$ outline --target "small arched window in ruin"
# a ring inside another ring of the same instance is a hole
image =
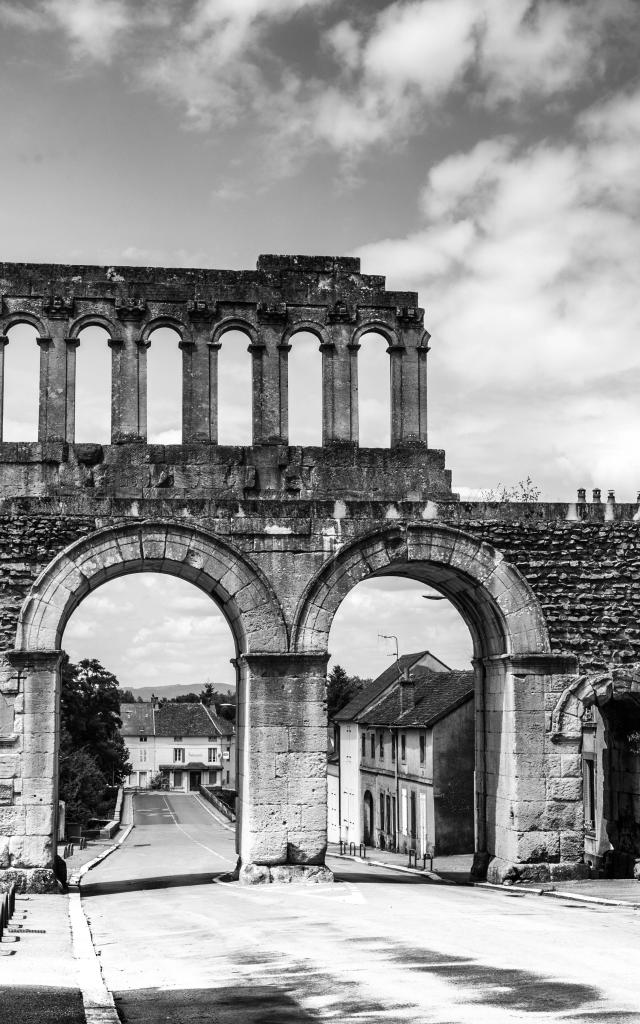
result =
[[[83,329],[78,336],[79,343],[76,352],[75,411],[75,441],[109,444],[111,435],[111,368],[112,354],[108,343],[110,334],[101,326],[90,326]]]
[[[251,355],[248,350],[251,339],[245,332],[237,329],[231,329],[224,332],[219,339],[221,344],[218,354],[218,440],[221,445],[250,445],[252,441],[252,366]]]
[[[322,358],[319,339],[309,331],[297,331],[290,339],[291,349],[288,355],[288,402],[289,442],[294,445],[317,446],[322,445]]]
[[[390,359],[387,350],[389,341],[377,331],[369,331],[359,337],[360,349],[358,353],[358,405],[359,443],[361,447],[390,447],[390,419],[391,415],[390,384]]]
[[[149,336],[149,347],[147,351],[147,438],[149,443],[162,444],[180,444],[182,440],[182,352],[179,346],[181,336],[171,327],[161,326],[152,331]]]
[[[37,343],[37,330],[28,323],[18,323],[7,331],[8,342],[4,349],[4,391],[2,440],[7,441],[31,442],[38,440],[39,403],[40,349]]]

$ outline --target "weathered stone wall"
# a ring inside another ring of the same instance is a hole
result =
[[[226,614],[237,645],[240,695],[239,850],[245,869],[268,879],[285,870],[322,868],[326,838],[324,671],[333,616],[350,587],[373,574],[403,574],[439,588],[461,612],[472,634],[478,685],[476,704],[477,843],[493,857],[493,876],[540,877],[575,873],[582,855],[581,777],[578,769],[580,680],[617,668],[634,673],[640,662],[640,510],[634,504],[463,504],[453,492],[443,453],[426,447],[426,335],[415,293],[385,291],[383,278],[360,275],[358,261],[303,257],[262,257],[255,272],[0,265],[0,358],[11,326],[27,322],[37,329],[41,353],[39,442],[0,445],[0,870],[20,873],[24,885],[46,884],[55,821],[59,647],[67,618],[89,590],[121,573],[154,570],[177,574],[210,593]],[[83,328],[94,323],[108,329],[113,356],[112,445],[75,445],[75,351]],[[183,446],[146,445],[146,348],[156,326],[174,326],[183,352]],[[239,449],[217,445],[217,350],[225,330],[244,330],[253,361],[253,446]],[[317,336],[323,359],[323,446],[309,449],[288,446],[287,352],[295,331],[308,329]],[[372,329],[386,336],[390,360],[391,449],[360,449],[357,444],[357,354],[361,336]]]

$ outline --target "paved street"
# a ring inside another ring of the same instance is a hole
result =
[[[534,896],[434,885],[413,876],[334,859],[331,864],[339,881],[334,886],[241,887],[218,880],[235,859],[232,832],[196,797],[159,794],[136,798],[135,828],[121,849],[88,875],[83,887],[85,908],[106,979],[124,1022],[201,1021],[244,1024],[335,1021],[363,1024],[415,1021],[442,1024],[570,1021],[574,1024],[640,1024],[640,977],[637,966],[640,937],[640,916],[632,910],[571,904]],[[206,876],[215,880],[193,885]]]

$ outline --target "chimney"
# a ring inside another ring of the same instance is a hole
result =
[[[407,711],[415,706],[415,682],[406,668],[400,676],[400,699],[401,713],[403,714]]]

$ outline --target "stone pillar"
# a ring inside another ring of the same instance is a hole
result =
[[[147,350],[150,344],[140,337],[139,325],[134,321],[124,322],[122,339],[110,339],[109,344],[112,350],[112,419],[111,438],[113,444],[135,441],[146,441],[147,429]]]
[[[550,737],[550,712],[575,670],[575,658],[546,655],[487,658],[484,662],[486,671],[482,720],[478,728],[477,766],[484,774],[482,789],[486,818],[486,850],[493,859],[489,867],[489,880],[501,882],[505,879],[541,881],[584,874],[582,784],[578,753],[579,734],[560,748]]]
[[[274,881],[294,877],[328,880],[332,876],[323,868],[327,842],[326,773],[327,732],[326,703],[326,655],[282,654],[250,654],[239,658],[238,739],[238,851],[240,855],[242,880]]]
[[[322,355],[323,395],[323,445],[339,442],[358,442],[358,380],[357,355],[360,345],[351,341],[352,328],[349,323],[334,323],[328,329],[329,340],[320,346]]]
[[[2,696],[13,703],[13,733],[2,737],[0,749],[4,788],[11,781],[12,792],[0,807],[0,886],[15,881],[22,891],[55,891],[56,885],[53,869],[57,828],[60,667],[62,651],[23,652],[14,650],[5,656],[5,670],[2,676]]]
[[[179,343],[183,353],[183,401],[182,405],[183,443],[202,442],[218,442],[218,353],[221,343],[207,340],[211,331],[194,331],[190,339],[184,339]]]
[[[75,402],[75,340],[66,338],[66,323],[51,321],[52,336],[38,338],[37,342],[40,348],[39,428],[38,433],[38,441],[69,441],[73,439]]]
[[[8,337],[4,335],[0,335],[0,443],[3,439],[4,407],[4,381],[5,359],[5,348],[9,341]]]
[[[426,363],[428,348],[425,335],[421,328],[417,330],[406,328],[401,330],[399,344],[390,344],[388,350],[391,362],[391,447],[416,442],[427,443],[427,367]]]
[[[252,378],[253,382],[253,444],[288,444],[288,392],[287,381],[289,345],[282,341],[286,316],[286,307],[270,307],[258,312],[260,326],[258,340],[247,347],[253,358]]]

